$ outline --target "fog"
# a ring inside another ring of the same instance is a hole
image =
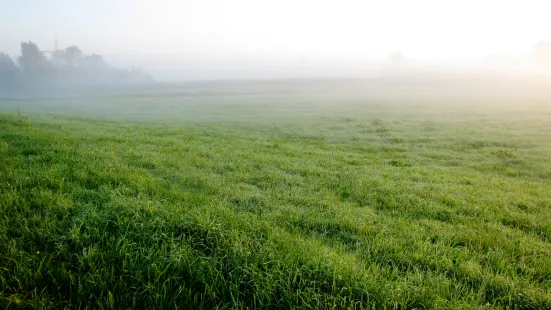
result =
[[[313,78],[364,78],[391,77],[410,78],[489,77],[527,77],[539,79],[551,72],[551,19],[547,18],[546,1],[447,1],[425,0],[417,1],[301,0],[258,1],[248,0],[223,1],[219,0],[159,0],[81,1],[55,0],[46,2],[28,0],[14,1],[2,0],[0,47],[5,64],[11,61],[25,74],[24,64],[18,60],[22,52],[21,42],[33,42],[47,60],[55,64],[54,53],[75,46],[82,52],[78,57],[101,55],[103,65],[122,70],[108,79],[100,78],[83,69],[83,62],[63,63],[65,72],[68,66],[78,67],[83,78],[63,77],[56,68],[58,84],[84,84],[102,79],[104,85],[121,82],[120,74],[139,68],[159,82],[218,80]],[[145,79],[125,76],[125,80]]]

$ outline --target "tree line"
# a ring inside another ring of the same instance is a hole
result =
[[[153,78],[142,70],[134,67],[128,70],[118,69],[113,67],[106,63],[102,56],[95,54],[88,55],[83,53],[79,47],[73,45],[64,49],[47,52],[41,51],[34,42],[21,42],[21,54],[15,61],[7,54],[0,52],[0,88],[56,87],[101,86],[111,86],[135,84],[152,82]]]

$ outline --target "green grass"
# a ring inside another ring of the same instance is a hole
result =
[[[359,103],[325,109],[306,104],[293,115],[293,108],[257,105],[248,110],[236,105],[203,108],[200,120],[154,117],[149,121],[102,115],[79,117],[52,113],[24,114],[24,119],[6,111],[0,117],[0,308],[16,307],[45,308],[274,308],[374,308],[379,309],[472,308],[551,309],[551,127],[548,106],[474,109],[475,104],[444,106],[425,104],[410,106],[403,104]],[[223,114],[233,108],[248,113]]]

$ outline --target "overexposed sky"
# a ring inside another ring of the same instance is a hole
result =
[[[386,58],[393,50],[399,50],[408,56],[423,59],[455,59],[481,57],[490,54],[527,55],[538,41],[551,39],[551,2],[538,0],[457,0],[390,0],[380,1],[358,0],[120,0],[76,1],[72,0],[0,0],[0,49],[10,51],[17,50],[19,41],[34,40],[44,48],[52,48],[54,36],[58,36],[60,44],[76,44],[83,49],[105,54],[192,55],[201,54],[235,56],[289,56],[321,58]]]
[[[93,52],[120,59],[125,57],[179,59],[209,58],[245,60],[250,59],[293,59],[311,61],[357,61],[384,60],[394,51],[399,50],[408,57],[427,61],[473,59],[493,55],[528,56],[538,41],[551,40],[551,2],[543,0],[395,0],[376,1],[368,0],[92,0],[0,0],[0,50],[15,56],[19,53],[19,42],[33,40],[44,50],[53,49],[56,34],[61,48],[74,43],[87,53]]]

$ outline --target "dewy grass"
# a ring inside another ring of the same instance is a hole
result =
[[[238,122],[140,122],[43,114],[20,118],[4,113],[0,117],[0,308],[16,307],[51,308],[299,308],[401,308],[499,308],[538,309],[551,308],[551,139],[548,119],[501,115],[489,121],[476,116],[446,122],[436,116],[423,118],[417,108],[408,110],[413,116],[388,114],[382,109],[374,115],[303,115],[298,119]]]

